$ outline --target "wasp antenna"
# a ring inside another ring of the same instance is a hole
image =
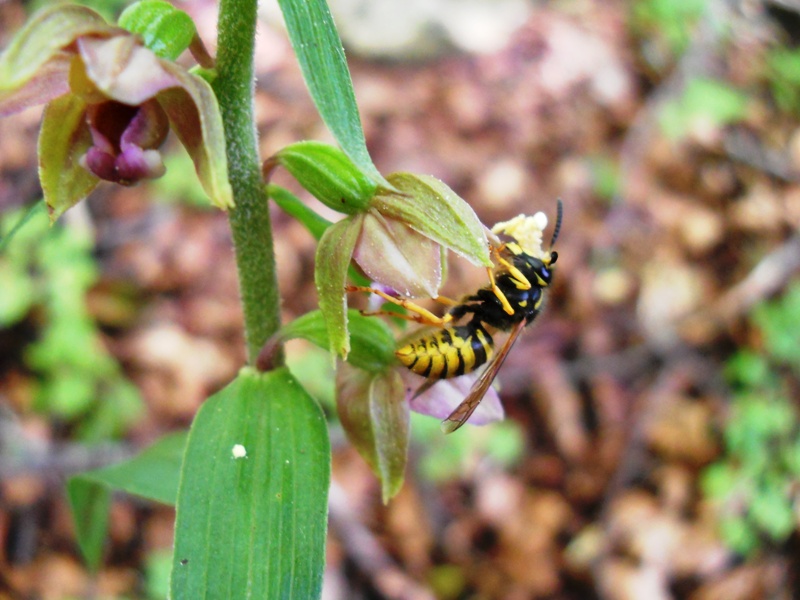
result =
[[[561,199],[557,199],[557,214],[556,221],[553,233],[550,244],[551,249],[553,247],[559,235],[562,222],[563,212],[563,205]]]

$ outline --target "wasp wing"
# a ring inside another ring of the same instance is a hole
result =
[[[515,341],[527,323],[523,319],[514,328],[502,346],[497,352],[479,378],[473,385],[468,395],[450,415],[442,421],[441,428],[446,433],[452,433],[466,423],[478,406],[491,385]]]

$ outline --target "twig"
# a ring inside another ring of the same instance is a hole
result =
[[[360,571],[367,575],[380,594],[389,600],[434,600],[435,596],[412,579],[400,569],[380,545],[372,534],[359,520],[351,508],[345,492],[336,482],[332,482],[329,494],[330,523],[349,556],[355,563]]]
[[[7,410],[0,410],[0,479],[26,474],[54,477],[60,477],[82,471],[101,467],[127,459],[135,454],[135,449],[125,445],[110,443],[88,446],[76,443],[55,444],[48,442],[31,440],[24,432]]]
[[[750,272],[742,281],[728,291],[716,302],[712,312],[718,315],[723,322],[728,322],[744,313],[752,306],[770,296],[785,286],[792,276],[800,267],[800,234],[796,234],[782,245],[764,257]]]
[[[796,183],[800,181],[800,174],[794,169],[785,152],[766,149],[761,142],[753,136],[749,136],[742,130],[733,130],[724,136],[723,143],[723,148],[730,158],[751,167],[764,172],[773,177],[791,183]]]

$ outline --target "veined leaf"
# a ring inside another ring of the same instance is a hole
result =
[[[165,436],[135,457],[121,463],[75,475],[68,480],[67,491],[80,549],[88,565],[94,570],[99,566],[104,542],[106,538],[111,489],[118,489],[167,504],[174,504],[176,500],[179,474],[186,438],[185,431]]]
[[[330,477],[330,450],[325,419],[319,407],[284,367],[264,374],[246,367],[230,385],[206,401],[195,418],[188,439],[178,495],[175,548],[171,581],[171,597],[197,600],[227,598],[317,598],[321,592],[327,517],[327,496]]]

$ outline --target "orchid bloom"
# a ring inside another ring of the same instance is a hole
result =
[[[36,14],[18,34],[0,57],[0,116],[6,116],[33,105],[46,103],[39,140],[40,177],[45,199],[54,219],[91,192],[101,179],[126,186],[163,175],[164,167],[159,149],[171,126],[193,159],[200,180],[215,205],[225,209],[233,205],[232,194],[228,181],[222,121],[214,94],[207,82],[144,46],[139,36],[108,23],[90,8],[59,3]]]

